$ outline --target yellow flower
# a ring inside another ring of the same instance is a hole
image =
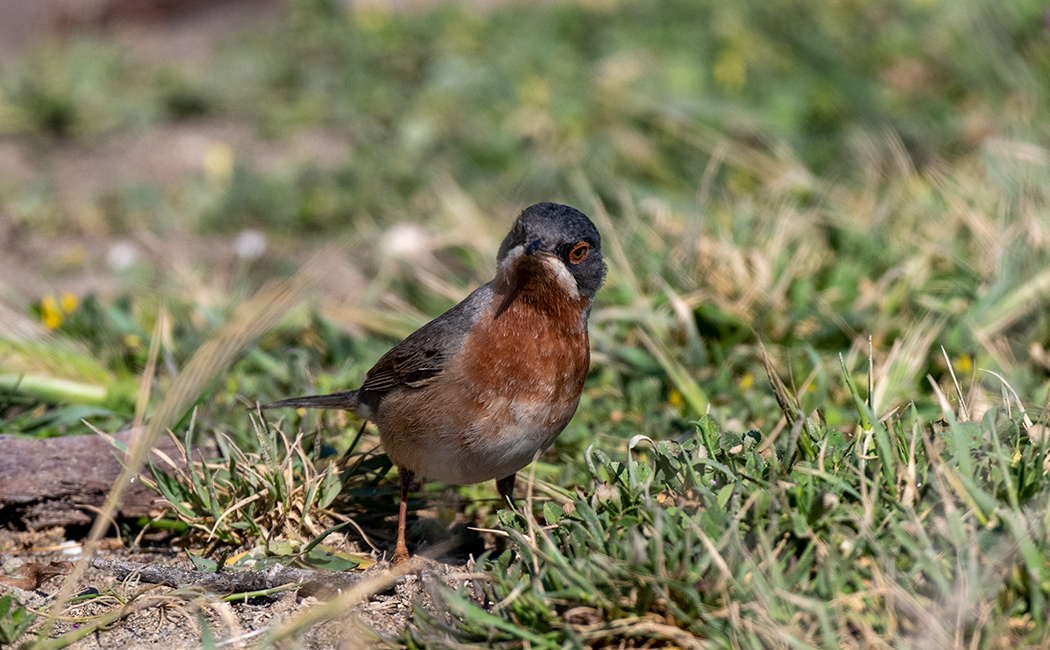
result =
[[[754,383],[754,378],[753,373],[747,372],[743,375],[742,375],[739,381],[739,388],[746,391],[753,387]]]
[[[953,361],[953,365],[956,371],[963,374],[971,373],[972,367],[972,361],[970,355],[956,357]]]
[[[46,327],[52,329],[56,329],[61,326],[63,319],[62,313],[54,297],[49,294],[42,298],[40,304],[40,310],[41,318]]]
[[[66,314],[72,313],[78,306],[78,298],[73,294],[68,292],[62,293],[61,302],[61,310]]]
[[[676,389],[672,389],[669,395],[669,403],[674,406],[680,406],[683,402],[683,397],[681,393]]]
[[[203,162],[203,168],[205,173],[209,180],[224,183],[229,180],[232,174],[234,162],[234,156],[232,150],[227,144],[220,142],[214,142],[208,146],[204,155]]]

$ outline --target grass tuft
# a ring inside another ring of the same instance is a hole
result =
[[[996,409],[979,422],[943,424],[922,419],[915,410],[887,425],[871,422],[872,448],[821,429],[819,455],[786,463],[795,446],[786,438],[764,447],[755,436],[720,431],[712,418],[698,424],[694,435],[680,442],[641,440],[620,461],[595,450],[588,459],[593,485],[564,507],[546,503],[543,524],[528,511],[499,517],[512,541],[510,549],[481,561],[489,579],[476,582],[482,602],[447,593],[450,619],[420,611],[406,638],[410,647],[458,648],[492,643],[555,648],[663,644],[702,648],[767,648],[801,644],[805,647],[922,647],[940,643],[1005,648],[1040,644],[1050,632],[1042,622],[1050,590],[1045,557],[1034,549],[1047,542],[1047,530],[1036,513],[1050,496],[1045,470],[1046,443],[1020,434],[1021,420]]]

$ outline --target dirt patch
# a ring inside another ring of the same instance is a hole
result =
[[[137,53],[160,60],[192,63],[205,61],[212,54],[215,45],[228,35],[231,26],[249,25],[254,21],[271,19],[280,13],[282,3],[275,0],[5,0],[0,5],[0,57],[7,58],[21,54],[43,39],[86,30],[107,30],[132,45]]]
[[[292,591],[225,603],[195,587],[173,589],[140,582],[133,575],[122,581],[91,566],[78,583],[74,593],[83,596],[81,604],[70,605],[50,635],[54,637],[89,627],[99,618],[123,610],[131,613],[101,630],[94,631],[67,647],[75,649],[110,648],[184,650],[202,647],[202,618],[221,647],[254,647],[266,635],[326,606],[327,602]],[[394,642],[412,619],[414,608],[421,607],[433,613],[443,610],[433,596],[441,582],[476,597],[471,563],[455,564],[423,560],[419,570],[399,577],[392,583],[367,594],[354,605],[327,618],[292,637],[293,647],[311,649],[384,645]],[[103,556],[156,565],[192,569],[184,551],[163,549],[150,552],[104,551]],[[13,592],[26,607],[42,613],[51,607],[62,583],[59,577],[32,591],[0,586],[0,593]],[[57,552],[35,552],[0,556],[9,576],[26,562],[76,561],[77,557]],[[360,573],[361,585],[390,576],[391,566],[383,561]]]
[[[306,162],[319,169],[333,169],[345,160],[350,151],[348,138],[344,133],[315,130],[301,131],[282,139],[266,139],[259,136],[253,127],[233,121],[214,120],[163,124],[142,132],[118,134],[95,146],[88,147],[67,143],[37,155],[38,162],[32,166],[25,165],[28,157],[24,151],[6,152],[0,147],[0,163],[9,162],[11,169],[0,169],[0,173],[12,178],[45,175],[54,179],[57,192],[66,210],[74,214],[83,204],[116,187],[148,183],[163,186],[203,172],[209,154],[216,146],[227,150],[234,161],[243,163],[258,171],[272,172],[295,167]]]

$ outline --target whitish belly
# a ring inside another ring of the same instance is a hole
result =
[[[526,467],[538,453],[550,446],[568,423],[576,409],[578,402],[577,398],[568,403],[540,408],[510,401],[486,405],[486,414],[464,428],[457,417],[444,421],[431,421],[428,426],[421,427],[411,444],[399,444],[406,441],[402,436],[383,436],[384,447],[396,465],[410,469],[425,479],[455,484],[472,484],[506,477]]]

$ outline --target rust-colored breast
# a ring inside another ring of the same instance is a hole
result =
[[[529,282],[510,303],[504,306],[505,296],[495,293],[492,306],[482,314],[465,343],[464,356],[466,378],[477,387],[484,401],[506,400],[549,404],[555,412],[561,405],[571,402],[574,409],[589,368],[589,344],[584,314],[589,305],[587,298],[567,296],[554,279],[541,276]]]
[[[531,462],[535,454],[549,446],[568,423],[576,409],[589,366],[589,345],[585,317],[590,301],[586,298],[568,295],[556,277],[537,275],[518,288],[512,297],[496,291],[491,302],[471,328],[460,351],[440,376],[420,389],[392,391],[382,402],[376,419],[386,451],[394,463],[433,480],[464,484],[509,476]]]

